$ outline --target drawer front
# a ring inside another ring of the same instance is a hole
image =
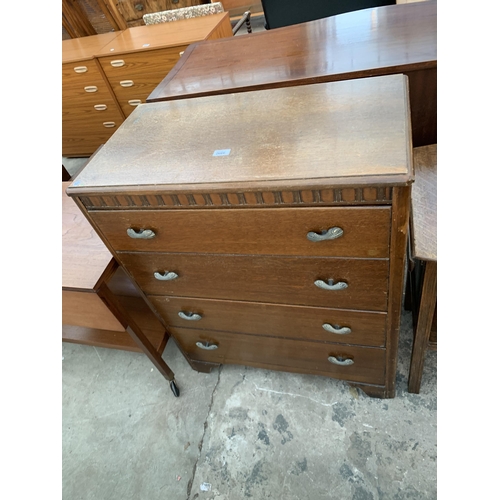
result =
[[[120,251],[187,252],[238,254],[333,256],[372,258],[385,258],[389,257],[390,207],[372,207],[368,208],[350,207],[328,208],[175,210],[157,210],[91,211],[91,216],[115,249]],[[139,239],[128,236],[127,230],[137,233],[145,229],[152,230],[155,236],[150,239]],[[310,237],[322,241],[310,241]],[[328,239],[330,233],[333,239]]]
[[[90,114],[85,118],[70,120],[63,120],[62,127],[62,152],[63,156],[85,155],[90,155],[96,151],[98,147],[106,142],[118,128],[123,121],[121,117],[113,117],[113,120],[109,120],[104,115],[100,115],[96,114],[92,119]],[[107,127],[103,124],[109,121],[114,122],[114,127]]]
[[[167,75],[180,58],[180,52],[186,51],[187,45],[179,46],[161,49],[103,57],[99,57],[99,61],[104,71],[109,82],[113,85],[118,85],[120,81],[130,79],[139,78],[147,74],[154,75],[162,79]]]
[[[79,98],[73,98],[62,103],[62,121],[81,120],[93,120],[96,122],[117,121],[121,124],[123,121],[123,116],[115,102],[112,98],[110,94],[102,93],[93,97],[89,96],[82,96]]]
[[[317,374],[355,382],[375,384],[385,384],[385,349],[310,342],[269,337],[265,337],[181,328],[168,328],[190,359],[201,361],[226,364],[239,364],[287,371]],[[352,360],[352,364],[343,366],[331,363],[328,357],[334,357],[339,361]],[[198,347],[197,342],[204,346],[218,346],[214,350]]]
[[[62,83],[63,89],[91,85],[97,85],[97,82],[105,81],[94,59],[88,59],[90,60],[62,64]]]
[[[125,82],[133,82],[133,85],[129,87],[113,86],[113,91],[124,113],[127,117],[133,112],[136,106],[133,103],[141,104],[146,103],[147,98],[158,85],[161,82],[162,78],[154,78],[146,75],[141,78],[136,78],[133,80],[125,80]]]
[[[143,291],[148,294],[189,297],[211,298],[314,306],[319,307],[344,308],[362,310],[383,311],[387,310],[388,268],[388,260],[283,257],[263,256],[163,254],[145,253],[119,253],[119,259],[132,275]],[[326,281],[330,279],[334,280],[334,285],[340,282],[346,283],[348,287],[338,290],[325,290],[315,285],[315,281]],[[155,276],[155,272],[162,274],[173,272],[179,276],[172,280],[158,280]]]
[[[334,309],[247,302],[224,301],[207,299],[158,296],[149,296],[149,300],[168,325],[175,327],[190,328],[282,337],[318,341],[384,347],[385,341],[386,313],[375,313]]]
[[[75,73],[74,68],[75,64],[67,65],[63,65],[62,94],[63,102],[74,97],[85,96],[94,97],[99,94],[108,93],[109,95],[109,89],[103,76],[97,67],[95,61],[90,61],[88,65],[88,72],[80,74]]]

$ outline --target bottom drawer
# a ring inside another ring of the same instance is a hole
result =
[[[348,381],[381,385],[385,384],[385,349],[320,343],[296,340],[286,340],[281,338],[267,337],[183,328],[168,328],[190,360],[227,364],[239,364],[263,368],[328,376]],[[328,360],[334,356],[342,365],[332,363]]]

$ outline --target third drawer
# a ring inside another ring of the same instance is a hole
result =
[[[271,304],[251,302],[226,301],[185,297],[150,296],[149,301],[170,327],[183,327],[260,335],[264,335],[327,342],[383,347],[385,342],[386,313]]]

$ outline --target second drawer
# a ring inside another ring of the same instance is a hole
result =
[[[260,256],[196,254],[118,253],[121,263],[127,268],[143,291],[149,295],[165,295],[290,304],[363,310],[385,311],[387,307],[388,273],[388,260],[381,260]],[[315,283],[328,285],[329,279],[333,281],[332,287],[346,287],[332,290],[319,287]]]
[[[149,296],[150,301],[169,326],[173,326],[272,336],[338,343],[384,347],[385,341],[386,313],[381,313],[357,311],[248,302],[225,301],[206,299],[157,296]]]

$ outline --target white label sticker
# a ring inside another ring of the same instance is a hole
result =
[[[230,154],[231,149],[222,149],[220,150],[215,150],[213,154],[213,156],[226,156]]]
[[[143,43],[143,47],[148,47],[151,45],[148,43],[144,44]]]

